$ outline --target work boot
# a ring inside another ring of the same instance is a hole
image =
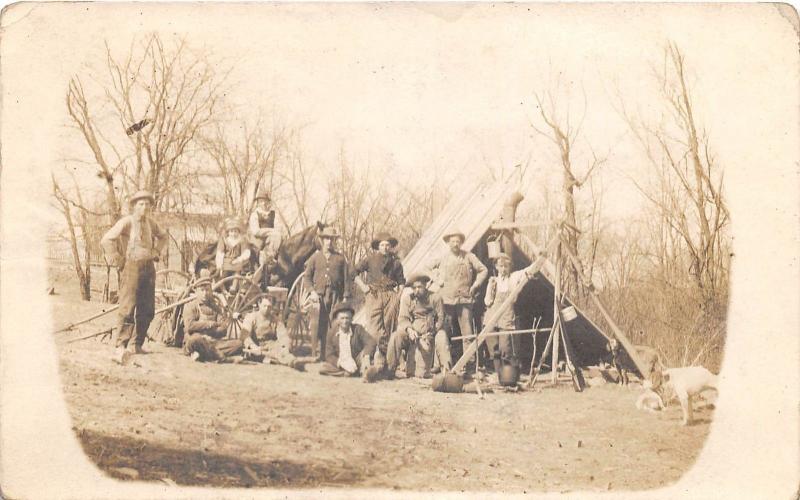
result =
[[[137,354],[148,354],[148,351],[144,350],[142,345],[138,344],[135,344],[134,349],[134,353]]]

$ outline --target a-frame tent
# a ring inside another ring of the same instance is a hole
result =
[[[489,237],[497,233],[498,228],[507,227],[513,219],[520,197],[513,184],[500,182],[491,184],[479,184],[463,189],[450,200],[402,261],[406,277],[415,272],[427,270],[432,262],[450,251],[442,238],[447,231],[457,229],[463,232],[466,238],[462,248],[471,251],[494,273],[489,257],[488,243]],[[518,319],[518,328],[531,328],[535,317],[541,317],[540,328],[549,328],[553,323],[553,303],[555,266],[549,259],[545,259],[541,269],[525,286],[520,293],[514,306]],[[566,325],[573,350],[573,363],[578,366],[586,366],[595,364],[607,355],[607,342],[610,336],[576,307],[578,317]],[[514,231],[512,238],[502,238],[503,250],[512,257],[514,270],[528,267],[541,253],[541,249],[521,234]],[[529,335],[519,335],[520,350],[519,355],[523,363],[529,362],[533,349],[533,338]],[[484,312],[483,299],[485,287],[478,295],[475,308],[477,334],[481,328],[480,319]],[[636,363],[630,343],[614,324],[615,334]],[[538,334],[537,341],[539,358],[547,336],[546,332]],[[458,355],[460,342],[453,342],[454,355]],[[574,305],[567,296],[565,303]]]

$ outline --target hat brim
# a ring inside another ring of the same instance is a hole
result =
[[[149,200],[152,203],[154,203],[154,197],[152,196],[137,196],[139,197],[134,197],[129,200],[129,205],[134,205],[137,201],[145,199]]]
[[[431,281],[431,277],[426,274],[420,273],[416,273],[412,275],[407,279],[407,283],[410,285],[416,282],[422,281],[425,285],[426,284]]]
[[[199,288],[205,286],[212,286],[212,280],[209,278],[201,278],[194,283],[194,288]]]
[[[462,244],[466,239],[464,234],[460,232],[454,232],[456,233],[451,233],[443,235],[443,240],[446,244],[452,236],[458,236],[461,240]]]
[[[352,314],[350,315],[355,315],[355,310],[351,307],[342,307],[334,310],[333,314],[333,318],[337,318],[339,314],[343,312],[349,312]]]
[[[384,241],[388,241],[392,247],[397,246],[398,242],[397,238],[389,237],[391,238],[375,239],[372,241],[371,246],[373,250],[377,250],[380,244],[380,242]]]

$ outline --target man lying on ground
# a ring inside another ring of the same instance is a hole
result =
[[[291,340],[285,327],[278,319],[274,306],[272,296],[264,295],[259,298],[257,303],[258,309],[245,316],[242,325],[242,337],[253,340],[260,345],[260,351],[265,357],[265,362],[288,366],[302,371],[304,366],[290,351]]]
[[[416,273],[408,279],[412,288],[411,293],[404,292],[400,301],[398,329],[390,335],[387,357],[387,378],[393,378],[400,361],[402,349],[407,349],[406,377],[430,378],[434,362],[434,356],[439,359],[437,365],[449,370],[452,363],[448,337],[444,327],[444,307],[441,298],[431,295],[427,287],[430,277],[423,273]]]
[[[341,376],[355,376],[361,373],[366,380],[371,381],[370,373],[374,374],[375,370],[369,370],[372,358],[376,350],[376,341],[361,325],[353,324],[352,321],[355,311],[348,303],[344,302],[337,305],[333,311],[333,324],[328,332],[326,346],[326,359],[319,371],[320,375]]]

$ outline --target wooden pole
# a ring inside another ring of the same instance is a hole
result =
[[[114,305],[108,309],[83,320],[73,323],[53,332],[54,333],[59,333],[65,331],[70,330],[76,326],[89,322],[95,319],[99,318],[112,312],[118,309],[120,305]]]
[[[542,352],[542,355],[533,375],[533,376],[528,382],[528,388],[532,388],[534,385],[538,377],[538,375],[545,360],[549,349],[553,340],[553,334],[557,325],[554,323],[553,327]],[[556,324],[559,320],[556,318]]]
[[[459,372],[473,355],[476,349],[482,344],[489,332],[492,332],[500,318],[515,302],[520,292],[529,280],[523,278],[506,298],[500,306],[492,311],[485,323],[481,332],[473,343],[472,342],[464,352],[461,357],[452,368],[452,371]],[[546,252],[552,250],[559,239],[554,237],[548,244],[545,250],[528,269],[529,275],[533,275],[541,269],[545,262],[547,262]]]
[[[558,365],[560,338],[560,331],[562,327],[560,319],[560,303],[561,281],[561,276],[562,266],[560,256],[561,242],[557,246],[555,254],[556,258],[556,269],[554,285],[553,315],[554,321],[553,328],[554,328],[553,336],[552,359],[551,380],[553,384],[557,383],[558,371]],[[556,317],[560,321],[555,321]]]
[[[617,338],[622,344],[629,356],[636,366],[643,378],[649,379],[649,374],[644,364],[639,360],[634,346],[614,321],[599,298],[598,293],[592,285],[589,288],[591,298],[611,328]],[[578,259],[567,249],[567,256],[575,263]],[[582,274],[581,278],[586,283],[592,284]]]

